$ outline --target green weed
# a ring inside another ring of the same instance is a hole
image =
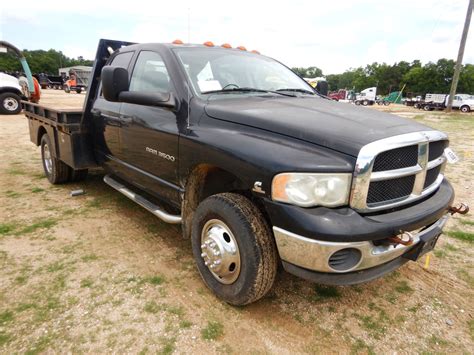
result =
[[[224,328],[223,324],[217,321],[208,321],[206,327],[201,330],[201,335],[203,339],[208,340],[215,340],[222,336],[224,333]]]
[[[465,232],[461,231],[448,231],[447,234],[448,236],[461,240],[466,241],[470,243],[474,243],[474,233]]]

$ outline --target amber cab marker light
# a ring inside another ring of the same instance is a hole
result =
[[[183,44],[183,41],[179,39],[177,39],[173,41],[172,44],[180,45]]]
[[[221,45],[221,47],[230,49],[231,48],[233,47],[229,44],[227,43],[225,43]]]
[[[205,46],[212,47],[214,46],[213,42],[209,41],[207,41],[203,43]]]
[[[260,52],[256,50],[252,50],[251,53],[260,54],[262,54]]]
[[[246,48],[243,46],[238,46],[237,49],[244,51],[246,51]]]

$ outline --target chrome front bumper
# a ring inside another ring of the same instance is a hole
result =
[[[415,246],[423,235],[431,231],[436,228],[442,229],[450,216],[445,215],[427,228],[418,233],[412,233],[413,241],[413,245],[407,246],[401,244],[395,245],[382,245],[376,246],[371,241],[351,242],[330,242],[312,239],[298,235],[277,227],[273,227],[276,242],[279,253],[282,260],[303,268],[314,271],[328,273],[344,273],[367,269],[386,263],[400,256]],[[329,265],[329,259],[335,252],[348,248],[357,249],[361,255],[359,262],[350,268],[343,270],[336,270]]]

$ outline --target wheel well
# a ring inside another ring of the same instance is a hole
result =
[[[0,94],[2,94],[8,92],[14,93],[22,98],[23,98],[23,95],[20,90],[17,89],[12,87],[4,87],[0,88]]]
[[[206,164],[203,164],[198,166],[192,171],[187,180],[185,194],[182,205],[183,233],[184,237],[190,237],[192,220],[194,212],[201,201],[210,196],[218,193],[229,192],[234,192],[250,196],[250,192],[246,190],[241,180],[233,174],[225,170],[218,167]]]
[[[36,143],[37,147],[38,146],[41,144],[41,139],[44,134],[48,134],[47,133],[46,129],[42,126],[40,126],[38,130],[37,138]]]

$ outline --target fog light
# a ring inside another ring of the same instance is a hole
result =
[[[343,271],[350,270],[360,262],[361,258],[361,253],[358,249],[352,248],[346,248],[337,251],[330,256],[328,263],[331,268],[338,271]]]

